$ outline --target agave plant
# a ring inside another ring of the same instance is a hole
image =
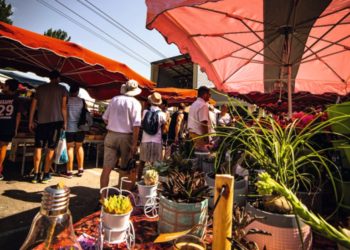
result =
[[[165,176],[169,173],[170,167],[170,165],[165,161],[156,161],[152,164],[154,165],[149,168],[151,169],[155,169],[153,170],[157,171],[160,176]]]
[[[199,202],[210,196],[210,188],[206,184],[204,177],[204,173],[196,171],[192,172],[188,171],[182,172],[175,170],[170,173],[167,181],[163,185],[163,189],[162,194],[167,198],[176,202],[193,203]]]
[[[133,209],[130,199],[131,198],[121,195],[113,195],[100,201],[103,207],[105,212],[112,214],[125,214],[129,212]]]
[[[191,171],[193,167],[193,164],[191,160],[184,157],[181,153],[177,152],[176,152],[171,155],[171,157],[167,160],[167,164],[168,164],[171,171],[173,170],[184,171]]]
[[[235,206],[233,211],[232,232],[232,238],[228,238],[232,244],[232,249],[245,250],[257,250],[259,249],[256,243],[252,241],[247,240],[245,236],[252,234],[256,234],[271,235],[270,233],[259,229],[252,228],[248,230],[246,228],[252,223],[256,220],[263,219],[265,217],[259,217],[255,215],[253,217],[249,212],[248,213],[244,207]]]

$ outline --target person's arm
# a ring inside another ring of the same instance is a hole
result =
[[[141,127],[133,127],[133,140],[132,144],[131,153],[132,156],[136,154],[137,150],[138,139],[140,128]]]
[[[19,111],[16,116],[16,122],[15,135],[17,135],[18,130],[21,119],[21,114]]]
[[[30,109],[29,122],[29,131],[33,133],[34,129],[34,125],[33,121],[35,112],[37,105],[37,99],[35,98],[33,98]]]
[[[184,116],[184,114],[179,114],[177,117],[177,119],[175,129],[175,140],[176,144],[178,142],[178,138],[179,132],[181,128],[181,126]]]
[[[108,125],[108,121],[110,112],[110,108],[112,101],[111,101],[107,107],[107,108],[102,116],[102,118],[106,125]]]
[[[132,119],[133,129],[133,139],[131,151],[131,155],[133,156],[136,154],[137,150],[139,135],[140,128],[141,124],[142,116],[142,108],[140,103],[136,103],[134,107],[135,108],[133,113],[134,117],[133,121]]]
[[[61,110],[63,118],[63,129],[66,130],[67,128],[67,96],[63,96],[62,99],[62,105]]]

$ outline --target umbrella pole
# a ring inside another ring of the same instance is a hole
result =
[[[292,84],[291,79],[292,71],[292,67],[290,64],[288,67],[288,117],[291,118],[292,116]]]

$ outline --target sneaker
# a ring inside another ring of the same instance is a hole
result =
[[[3,180],[4,178],[4,177],[1,173],[0,175],[0,180]]]
[[[31,181],[31,182],[35,184],[39,182],[40,182],[40,180],[39,173],[36,173]]]
[[[44,175],[41,182],[45,184],[49,182],[52,178],[50,173],[44,173]]]
[[[82,176],[84,172],[84,170],[83,169],[79,169],[76,175],[79,177],[83,177]]]
[[[59,174],[61,175],[59,176],[61,176],[71,179],[73,176],[72,172],[63,172]]]

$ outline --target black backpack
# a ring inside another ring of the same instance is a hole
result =
[[[159,110],[157,111],[148,110],[142,122],[142,125],[143,131],[150,135],[155,135],[158,131],[159,124],[159,120],[158,116]]]

